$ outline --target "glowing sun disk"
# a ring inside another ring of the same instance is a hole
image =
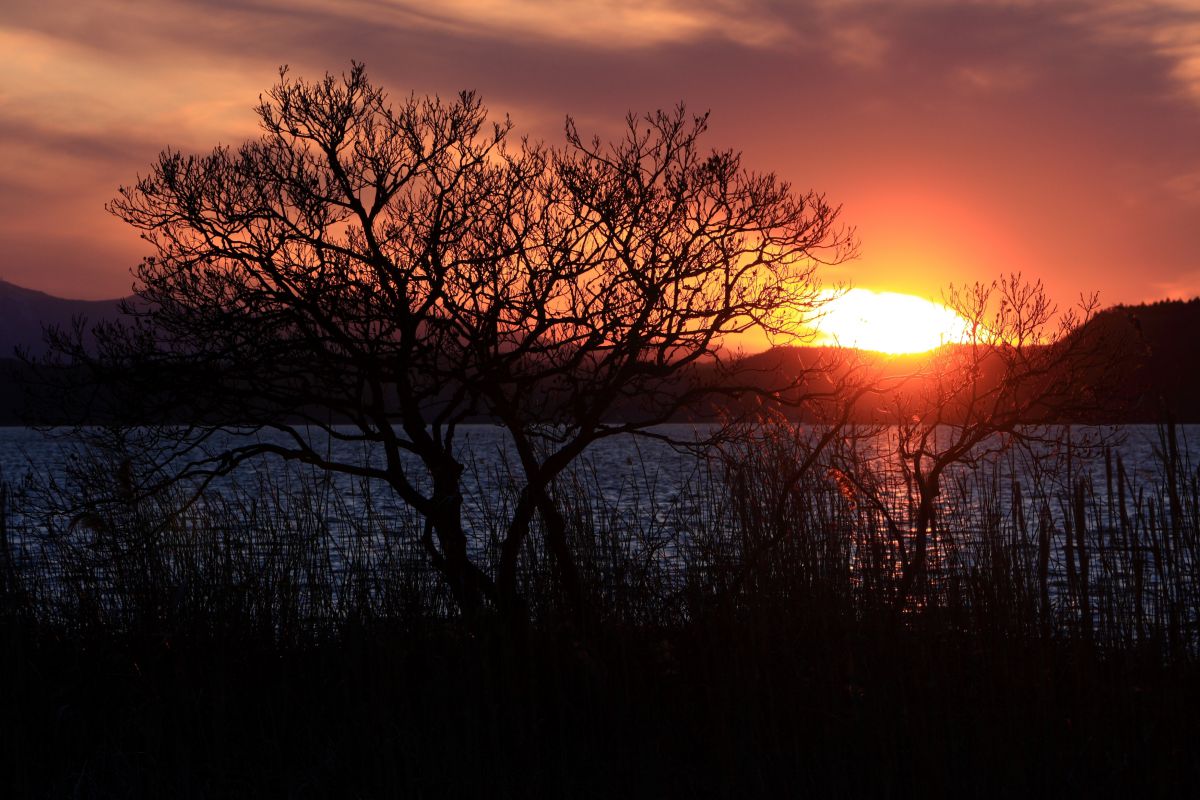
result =
[[[940,304],[912,295],[855,288],[840,295],[829,293],[830,300],[824,308],[820,319],[815,322],[817,334],[814,344],[840,346],[895,354],[924,352],[945,344],[962,341],[967,334],[967,323],[956,313]]]

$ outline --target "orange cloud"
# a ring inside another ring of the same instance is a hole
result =
[[[419,0],[395,0],[385,5],[357,0],[334,4],[313,0],[301,1],[300,6],[338,13],[351,18],[494,37],[514,37],[556,40],[606,49],[624,49],[707,39],[722,39],[753,46],[775,43],[784,36],[784,27],[764,6],[729,0],[509,0],[441,0],[435,4]]]

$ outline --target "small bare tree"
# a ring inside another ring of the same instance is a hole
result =
[[[819,307],[817,264],[843,259],[853,246],[848,232],[837,227],[838,210],[816,194],[799,194],[773,175],[748,172],[736,153],[701,151],[706,119],[675,110],[628,118],[624,136],[610,144],[583,138],[569,119],[563,147],[511,140],[509,122],[491,123],[477,96],[466,92],[451,102],[410,97],[394,105],[357,64],[349,73],[312,82],[282,77],[257,108],[263,135],[237,148],[220,147],[204,157],[166,151],[136,185],[123,189],[109,210],[140,231],[155,252],[136,271],[136,301],[126,306],[127,322],[99,330],[100,356],[91,359],[71,337],[60,337],[59,349],[138,408],[140,421],[187,421],[188,426],[155,429],[172,442],[173,478],[225,474],[251,457],[273,456],[386,483],[425,519],[424,547],[466,612],[491,603],[520,616],[516,562],[538,518],[567,596],[581,604],[583,592],[551,487],[557,477],[598,438],[640,431],[723,396],[788,394],[805,378],[750,375],[729,351],[730,337],[755,329],[781,335],[795,330]],[[505,426],[520,458],[520,492],[494,566],[473,555],[463,517],[463,460],[453,447],[459,425],[482,415]],[[378,463],[340,459],[309,436],[314,428],[334,440],[370,443],[383,456]],[[224,432],[265,429],[281,432],[286,442],[221,438]]]
[[[942,347],[919,373],[908,378],[896,393],[893,407],[897,455],[915,502],[910,550],[902,550],[903,569],[897,601],[903,604],[913,592],[923,593],[928,563],[929,540],[938,531],[938,500],[946,471],[955,465],[975,463],[1008,447],[1059,442],[1060,434],[1050,423],[1085,422],[1105,407],[1104,386],[1111,386],[1116,370],[1121,368],[1120,348],[1099,340],[1086,327],[1098,308],[1097,295],[1082,297],[1077,306],[1061,312],[1040,283],[1012,274],[991,282],[949,288],[943,302],[966,323],[963,342]]]

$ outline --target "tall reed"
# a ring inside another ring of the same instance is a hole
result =
[[[596,618],[623,625],[679,626],[713,611],[828,620],[887,620],[900,625],[932,620],[1002,638],[1069,639],[1110,649],[1147,649],[1168,658],[1194,658],[1200,646],[1200,477],[1174,426],[1164,426],[1152,463],[1132,474],[1120,444],[1084,448],[1067,440],[1037,452],[1015,448],[958,466],[944,479],[928,562],[928,583],[919,597],[899,597],[919,499],[890,457],[885,434],[849,435],[817,452],[817,432],[797,426],[772,424],[691,462],[691,476],[668,493],[658,464],[630,455],[626,476],[615,491],[587,461],[554,486]],[[444,622],[454,616],[452,601],[421,548],[421,522],[411,509],[380,502],[371,483],[338,488],[325,476],[310,472],[257,472],[194,496],[181,486],[147,497],[132,493],[129,457],[92,453],[37,488],[3,493],[0,570],[6,612],[80,631],[126,631],[148,636],[215,629],[290,643],[333,635],[346,626],[384,621],[405,626]],[[471,468],[492,471],[476,483],[493,491],[468,499],[478,557],[495,560],[504,517],[518,490],[500,463]],[[520,588],[535,619],[557,617],[563,602],[536,529],[521,557]]]

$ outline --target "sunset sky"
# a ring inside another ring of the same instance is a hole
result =
[[[735,2],[731,0],[514,0],[253,0],[122,2],[114,0],[5,0],[0,25],[0,278],[67,297],[104,298],[129,293],[129,270],[146,250],[134,233],[102,210],[121,183],[131,183],[164,146],[200,151],[254,135],[253,106],[286,62],[297,76],[314,77],[364,61],[372,78],[395,94],[479,90],[492,112],[511,115],[519,133],[558,142],[567,113],[586,131],[612,132],[626,113],[686,103],[690,111],[712,110],[710,145],[743,150],[747,164],[826,194],[858,231],[862,256],[826,275],[862,287],[936,297],[947,283],[989,278],[1009,269],[1044,278],[1055,298],[1067,303],[1082,290],[1099,290],[1105,305],[1200,295],[1200,2],[923,1]]]

